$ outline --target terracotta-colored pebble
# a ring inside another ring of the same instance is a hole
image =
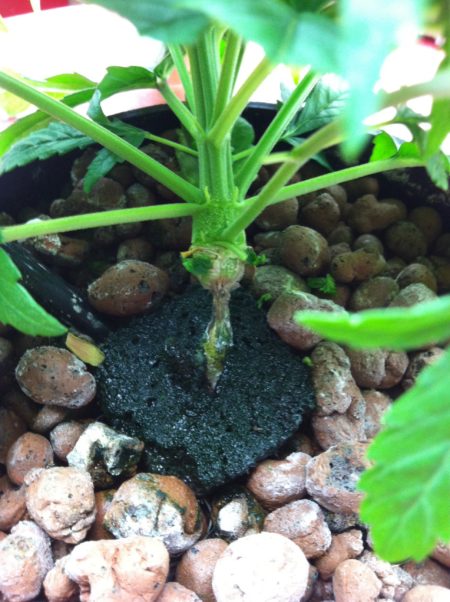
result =
[[[241,538],[229,545],[217,561],[213,576],[213,590],[217,602],[244,602],[280,600],[279,593],[283,592],[283,602],[298,602],[306,591],[309,577],[309,565],[300,548],[287,538],[277,534],[265,532]]]
[[[136,260],[125,260],[111,267],[87,288],[90,303],[99,311],[116,316],[124,316],[142,313],[154,308],[167,292],[169,287],[169,280],[167,274],[155,266],[148,263]]]
[[[3,539],[0,544],[0,594],[3,594],[8,602],[25,602],[34,599],[39,594],[45,576],[52,566],[52,560],[49,537],[32,521],[22,521],[13,528],[9,536]]]
[[[365,433],[367,438],[370,439],[374,437],[380,430],[382,423],[382,418],[387,409],[391,406],[392,400],[388,395],[380,391],[372,390],[367,390],[362,392],[366,403],[365,415],[364,419],[365,423]]]
[[[315,437],[322,449],[326,450],[333,446],[353,442],[365,442],[367,439],[365,425],[365,412],[366,406],[364,398],[360,394],[359,398],[355,398],[347,409],[345,413],[341,414],[336,412],[326,416],[320,415],[317,411],[313,413],[311,421]]]
[[[77,441],[88,425],[88,422],[73,421],[63,422],[59,424],[51,431],[49,436],[52,447],[55,454],[58,459],[64,462],[67,462],[67,456],[73,449]]]
[[[4,392],[2,396],[2,406],[12,411],[23,420],[24,420],[28,427],[31,428],[34,420],[40,408],[41,407],[33,402],[30,398],[25,395],[17,385]]]
[[[33,421],[31,430],[34,432],[45,435],[49,434],[51,430],[59,424],[67,419],[71,411],[64,407],[56,406],[43,406],[36,415],[34,421]]]
[[[302,452],[294,452],[288,456],[283,460],[267,460],[260,463],[252,473],[246,485],[249,490],[264,507],[269,509],[273,509],[300,498],[304,497],[306,492],[305,486],[306,472],[306,465],[312,457]]]
[[[9,478],[14,483],[18,485],[23,485],[26,474],[33,468],[46,468],[54,463],[53,451],[49,441],[44,437],[36,433],[28,432],[19,437],[16,441],[10,448],[8,452],[6,465]]]
[[[441,347],[432,347],[430,349],[412,354],[409,365],[405,373],[402,382],[403,389],[409,389],[414,385],[418,376],[423,369],[433,363],[443,355],[444,351]]]
[[[320,299],[314,295],[301,292],[291,292],[281,294],[271,306],[267,315],[267,319],[270,327],[275,330],[282,340],[298,350],[305,351],[312,349],[321,339],[320,335],[313,333],[310,329],[298,324],[294,320],[294,315],[296,311],[307,310],[316,310],[330,312],[339,311],[340,313],[343,309],[331,301]]]
[[[93,483],[89,473],[70,467],[54,467],[46,469],[39,469],[29,472],[25,481],[27,486],[26,495],[27,508],[31,516],[51,537],[70,543],[78,543],[84,539],[95,518],[95,503]]]
[[[200,539],[204,528],[203,519],[197,500],[192,490],[181,480],[172,476],[165,476],[148,473],[140,473],[125,482],[119,487],[105,516],[104,523],[107,529],[117,537],[127,537],[135,535],[145,535],[149,537],[158,537],[162,539],[171,554],[178,554],[185,551]]]
[[[435,585],[419,585],[410,590],[402,599],[402,602],[448,602],[450,599],[450,589]]]
[[[46,575],[43,585],[45,594],[49,602],[77,602],[79,599],[79,586],[69,578],[64,571],[64,567],[68,557],[66,555],[64,558],[57,560],[53,568]]]
[[[215,602],[215,598],[212,587],[212,579],[215,566],[218,559],[227,547],[228,543],[221,539],[206,539],[198,542],[187,551],[182,557],[177,567],[176,574],[176,580],[182,585],[196,593],[203,602]]]
[[[438,585],[446,588],[450,588],[450,571],[439,563],[431,559],[426,559],[426,560],[418,564],[412,562],[408,562],[403,565],[403,569],[411,575],[418,585]]]
[[[281,507],[268,514],[264,522],[264,531],[273,533],[277,533],[288,538],[301,548],[307,559],[317,558],[326,552],[331,544],[331,532],[325,520],[324,514],[318,504],[310,500],[297,500]]]
[[[282,202],[266,207],[256,220],[256,225],[261,229],[265,231],[282,230],[297,223],[298,205],[298,201],[296,197],[293,197]]]
[[[156,602],[202,602],[202,599],[198,597],[196,593],[188,589],[182,585],[176,582],[169,582],[165,584],[161,594],[158,598]]]
[[[0,463],[3,464],[6,462],[7,453],[10,447],[16,440],[19,437],[27,431],[26,423],[14,412],[1,406],[0,407]]]
[[[23,487],[17,488],[11,483],[7,476],[0,477],[0,529],[5,530],[9,530],[16,524],[26,516],[25,490]]]
[[[439,543],[435,548],[431,555],[433,559],[438,561],[446,567],[450,568],[450,544]]]
[[[325,268],[329,261],[329,254],[327,241],[320,233],[313,229],[297,225],[292,225],[283,231],[280,242],[279,251],[282,262],[285,266],[301,276],[307,276],[319,274]]]
[[[333,589],[336,602],[375,602],[381,589],[381,582],[374,573],[368,566],[357,560],[349,559],[339,564],[334,573],[333,578]]]
[[[358,512],[359,505],[363,496],[362,492],[355,490],[360,474],[370,466],[366,456],[367,444],[361,443],[352,444],[340,444],[332,447],[325,452],[312,458],[307,466],[307,476],[306,485],[309,495],[322,506],[334,512],[345,513]]]
[[[331,578],[337,566],[345,560],[357,558],[362,552],[364,548],[362,533],[359,529],[352,529],[343,533],[333,535],[331,544],[328,550],[321,557],[316,560],[315,565],[319,572],[321,577],[326,580]]]
[[[313,363],[312,370],[313,383],[315,392],[318,414],[325,415],[329,415],[334,412],[343,413],[347,410],[352,402],[361,398],[361,393],[352,376],[350,360],[341,347],[334,343],[330,342],[320,342],[312,353],[311,358]]]
[[[86,365],[73,354],[67,350],[49,346],[41,346],[28,351],[21,357],[16,369],[16,378],[24,393],[40,404],[61,406],[71,408],[78,408],[86,405],[95,397],[96,385],[93,375],[86,370]]]
[[[88,533],[87,539],[91,540],[99,540],[112,539],[113,535],[105,528],[103,523],[105,515],[109,508],[116,490],[114,489],[106,490],[95,492],[95,503],[96,511],[95,520]]]
[[[81,543],[75,547],[66,560],[64,570],[67,576],[78,584],[80,588],[80,602],[92,602],[96,601],[115,602],[135,601],[144,602],[154,602],[160,594],[167,577],[169,565],[169,555],[163,543],[155,538],[137,536],[122,539]]]

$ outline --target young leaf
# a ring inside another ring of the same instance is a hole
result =
[[[51,122],[47,127],[39,130],[31,134],[26,138],[19,141],[5,154],[0,158],[0,175],[7,172],[36,160],[42,160],[58,154],[61,155],[76,149],[83,149],[93,143],[92,139],[80,133],[73,128],[65,124],[58,122]]]
[[[10,325],[24,333],[34,336],[60,336],[68,330],[60,322],[50,315],[38,304],[34,300],[26,290],[18,281],[21,277],[21,274],[7,253],[0,247],[0,322]]]
[[[384,347],[396,350],[412,349],[430,343],[436,343],[447,340],[450,336],[450,294],[406,308],[373,309],[351,314],[346,312],[339,313],[307,312],[297,312],[294,317],[295,321],[334,341],[360,348],[369,348]]]
[[[328,273],[325,277],[313,277],[307,278],[307,284],[309,288],[317,290],[325,294],[334,295],[336,294],[336,284],[334,278]]]
[[[283,138],[302,135],[320,128],[332,121],[342,114],[345,104],[348,98],[348,85],[338,77],[330,75],[325,75],[318,83],[310,95],[303,109],[299,112],[297,116],[288,128]]]
[[[374,147],[371,154],[369,161],[371,162],[388,159],[396,155],[398,150],[398,147],[394,140],[388,133],[383,131],[375,136],[373,139],[373,143]]]
[[[37,130],[45,127],[51,122],[51,118],[45,113],[41,111],[37,111],[18,120],[16,122],[0,133],[0,156],[4,154],[15,144],[19,141]],[[74,107],[89,101],[94,93],[94,88],[71,94],[61,99],[61,102],[71,107]]]
[[[450,523],[448,519],[448,504],[450,487],[450,353],[448,349],[437,361],[423,370],[417,379],[416,385],[397,400],[385,417],[385,428],[375,439],[368,452],[369,459],[375,464],[361,476],[359,487],[366,495],[359,510],[362,520],[370,525],[376,552],[388,562],[398,562],[411,558],[417,562],[423,560],[433,549],[438,541],[450,541]]]
[[[99,179],[103,177],[121,160],[107,149],[103,148],[97,152],[97,154],[89,165],[83,180],[83,190],[88,194],[92,189],[92,188]]]
[[[97,86],[103,100],[117,93],[137,89],[156,88],[157,80],[156,74],[142,67],[138,66],[123,67],[119,66],[112,66],[107,68],[107,73]]]
[[[232,130],[231,137],[231,143],[234,154],[250,148],[254,141],[255,137],[255,132],[253,127],[247,120],[242,117],[239,117],[234,126]]]
[[[450,165],[448,157],[441,151],[438,151],[427,160],[426,165],[427,172],[434,184],[444,190],[448,190],[449,186]]]

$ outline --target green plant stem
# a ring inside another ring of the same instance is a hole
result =
[[[209,138],[208,129],[214,107],[214,100],[217,94],[218,78],[216,61],[210,56],[215,50],[210,39],[202,39],[196,46],[189,48],[189,55],[191,62],[191,74],[194,92],[194,103],[200,112],[198,116],[200,122],[206,130],[205,136],[201,137],[197,140],[199,163],[199,174],[200,188],[208,194],[209,198],[216,202],[220,199],[223,204],[231,199],[233,186],[230,141],[229,135],[220,145],[214,144]],[[197,230],[195,227],[194,237]]]
[[[62,121],[99,143],[122,159],[129,162],[151,176],[183,199],[190,202],[202,202],[200,191],[194,186],[155,160],[104,127],[86,118],[67,106],[61,103],[4,73],[0,71],[0,87],[31,103],[54,118]]]
[[[264,58],[250,75],[223,111],[216,119],[212,128],[208,134],[208,139],[217,146],[221,144],[227,135],[229,135],[235,123],[248,103],[252,95],[271,72],[274,68],[267,58]]]
[[[206,31],[200,38],[196,46],[196,51],[198,59],[198,64],[201,80],[201,85],[204,101],[206,124],[205,130],[209,127],[212,121],[217,92],[218,81],[219,77],[218,68],[218,64],[215,58],[216,51],[214,42],[215,36],[213,31]]]
[[[192,111],[194,109],[193,90],[191,81],[189,71],[185,63],[183,50],[180,45],[175,44],[171,45],[168,45],[168,49],[173,61],[183,87],[187,103]]]
[[[158,89],[166,101],[169,107],[181,123],[193,138],[196,139],[202,134],[202,130],[196,118],[176,95],[172,90],[166,81],[163,81],[158,84]]]
[[[235,82],[236,74],[242,47],[242,38],[229,29],[227,44],[224,56],[219,80],[215,107],[213,117],[215,121],[222,112],[223,112],[232,95]]]
[[[197,205],[180,203],[181,204],[171,204],[106,211],[47,220],[33,220],[28,223],[0,228],[0,244],[28,238],[64,232],[142,221],[176,218],[194,215],[202,211],[202,207]]]
[[[319,130],[309,138],[300,146],[290,151],[288,161],[282,164],[272,177],[262,189],[251,205],[245,204],[245,208],[235,221],[226,229],[223,235],[224,240],[232,242],[237,238],[242,231],[246,229],[271,201],[279,191],[300,168],[312,157],[320,151],[330,147],[341,141],[342,135],[342,130],[340,121],[335,121],[325,126]]]
[[[354,179],[392,170],[424,166],[422,161],[412,158],[410,159],[395,159],[381,160],[347,168],[283,187],[274,196],[269,205],[275,204],[297,196],[302,196],[322,189],[330,186],[350,181]],[[256,201],[257,195],[246,200],[250,205]]]
[[[421,96],[432,95],[434,99],[450,98],[450,67],[443,70],[434,77],[434,79],[428,82],[400,88],[399,90],[382,96],[381,104],[382,108],[393,106],[397,106],[410,100]]]
[[[144,138],[155,142],[175,149],[186,154],[196,157],[198,156],[198,152],[195,150],[184,145],[177,143],[173,141],[150,133],[146,133]]]
[[[263,160],[271,151],[277,143],[281,136],[316,84],[319,78],[313,72],[308,72],[294,90],[286,102],[278,112],[258,142],[252,153],[238,171],[235,181],[240,190],[243,199],[246,196],[247,192],[258,172]]]

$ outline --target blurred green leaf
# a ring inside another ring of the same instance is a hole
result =
[[[449,190],[449,184],[450,166],[449,159],[442,151],[438,151],[427,160],[426,167],[428,174],[435,185],[444,190]]]
[[[369,161],[371,162],[381,160],[388,159],[396,155],[398,150],[397,145],[391,136],[386,132],[381,132],[373,138],[373,143],[374,147],[371,154]]]
[[[101,99],[105,99],[117,93],[137,89],[156,88],[157,78],[154,72],[148,70],[143,67],[137,66],[124,67],[118,66],[112,66],[107,68],[107,73],[99,83],[97,88],[100,91]]]
[[[331,275],[332,274],[328,274],[324,277],[311,277],[307,278],[307,283],[308,287],[314,290],[317,290],[325,294],[335,295],[337,291],[336,287],[336,283],[334,279]]]
[[[65,124],[57,122],[52,122],[45,128],[40,129],[21,140],[11,147],[9,151],[0,158],[0,175],[7,172],[36,160],[43,160],[55,155],[61,155],[76,149],[83,149],[93,143],[93,140],[82,134],[73,128]]]
[[[67,332],[67,328],[45,311],[30,295],[18,281],[21,277],[21,274],[7,253],[0,247],[0,322],[12,326],[23,333],[35,336],[59,336]]]
[[[156,38],[168,43],[172,42],[186,44],[194,42],[198,36],[209,24],[209,18],[195,7],[189,7],[190,3],[177,0],[139,0],[87,0],[87,3],[95,3],[118,13],[132,22],[141,34]]]
[[[352,314],[347,312],[331,313],[308,311],[295,313],[294,319],[297,323],[305,326],[331,340],[360,348],[371,348],[384,347],[396,350],[413,349],[429,343],[436,343],[450,339],[450,294],[433,300],[421,303],[408,308],[393,308],[368,310]]]
[[[99,150],[87,169],[86,173],[83,179],[83,190],[88,194],[92,189],[92,188],[98,180],[106,175],[121,160],[107,149],[104,148]]]
[[[335,76],[329,75],[322,77],[309,96],[304,107],[300,110],[283,135],[283,139],[300,136],[306,133],[311,132],[331,122],[342,114],[349,95],[348,86],[343,80]]]
[[[33,132],[45,127],[51,122],[51,118],[45,113],[41,111],[37,111],[20,119],[0,133],[0,156],[7,152],[13,145]],[[80,105],[90,100],[94,92],[94,87],[92,89],[76,92],[65,97],[60,101],[68,106],[73,107]]]
[[[368,451],[368,456],[375,464],[360,477],[359,488],[366,493],[360,509],[361,519],[370,526],[375,551],[384,559],[394,563],[410,559],[419,562],[429,555],[438,541],[450,542],[450,522],[448,518],[450,482],[450,352],[448,350],[437,361],[423,370],[418,377],[416,385],[398,399],[385,416],[385,427],[377,436]]]
[[[231,145],[234,153],[238,153],[251,147],[254,141],[255,137],[255,132],[253,127],[244,117],[239,117],[234,126],[232,130],[231,137]]]

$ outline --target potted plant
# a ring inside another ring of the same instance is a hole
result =
[[[153,72],[139,67],[112,67],[98,85],[75,76],[35,83],[0,72],[0,86],[37,107],[40,111],[17,122],[0,137],[2,172],[97,142],[103,146],[90,164],[83,184],[86,192],[118,162],[127,161],[173,193],[180,201],[135,209],[125,209],[30,222],[0,229],[1,244],[39,236],[108,225],[191,216],[193,225],[191,247],[182,253],[184,265],[212,295],[213,315],[203,342],[208,380],[214,390],[233,340],[229,316],[229,296],[242,277],[245,264],[259,261],[246,242],[245,230],[268,206],[353,179],[400,168],[425,167],[435,183],[446,189],[450,163],[440,147],[450,128],[448,103],[450,75],[447,56],[432,81],[388,94],[372,93],[383,61],[402,27],[427,20],[446,27],[448,49],[448,5],[444,2],[386,1],[371,3],[356,0],[303,2],[296,0],[261,0],[257,5],[249,0],[230,1],[172,0],[162,3],[151,0],[98,0],[99,4],[128,17],[142,34],[155,36],[167,44],[167,56]],[[447,351],[439,362],[424,372],[416,387],[398,402],[387,421],[387,429],[374,443],[372,455],[376,464],[361,481],[367,494],[362,516],[371,525],[377,549],[392,561],[408,555],[418,560],[430,551],[438,538],[450,539],[445,513],[449,482],[448,438],[449,424],[445,385],[450,357]],[[365,315],[298,315],[298,319],[337,340],[360,346],[370,343],[399,349],[449,338],[448,328],[442,325],[450,305],[448,296],[407,311],[384,310]],[[402,511],[414,506],[420,487],[429,484],[425,473],[407,475],[415,487],[406,498],[394,503],[388,515],[381,501],[399,475],[395,465],[387,471],[386,462],[393,462],[390,438],[398,435],[397,446],[422,435],[419,426],[429,410],[424,407],[411,418],[405,415],[425,388],[438,416],[440,453],[426,458],[428,470],[436,470],[435,488],[405,525],[405,545],[391,548],[390,530]],[[166,140],[116,119],[106,118],[100,103],[116,93],[137,88],[158,88],[182,127],[179,140]],[[5,248],[0,249],[0,321],[35,335],[58,336],[67,329],[38,306],[19,285],[20,276]],[[296,82],[257,143],[250,124],[241,116],[252,94],[280,62],[300,68],[295,74]],[[295,183],[288,183],[301,167],[325,150],[340,144],[344,159],[353,163],[367,143],[367,134],[393,122],[408,125],[414,140],[401,144],[383,132],[375,136],[370,160]],[[236,91],[235,85],[247,39],[260,43],[267,55]],[[138,149],[146,138],[175,148],[182,171],[177,173]],[[435,101],[429,120],[403,109],[406,100],[430,93]],[[262,165],[278,166],[262,188],[248,198],[249,191]],[[185,92],[186,102],[179,101],[166,82],[169,74],[176,68]],[[365,119],[386,107],[395,107],[395,116],[366,124]],[[323,73],[335,73],[345,81],[332,89],[320,78]],[[422,516],[433,515],[420,538],[410,527],[419,529]],[[72,108],[89,100],[88,119]],[[425,120],[430,124],[427,132],[418,126]],[[59,92],[57,100],[44,91]],[[18,308],[31,318],[24,322]],[[285,141],[284,150],[276,150],[277,144]],[[72,93],[61,97],[64,88]]]

